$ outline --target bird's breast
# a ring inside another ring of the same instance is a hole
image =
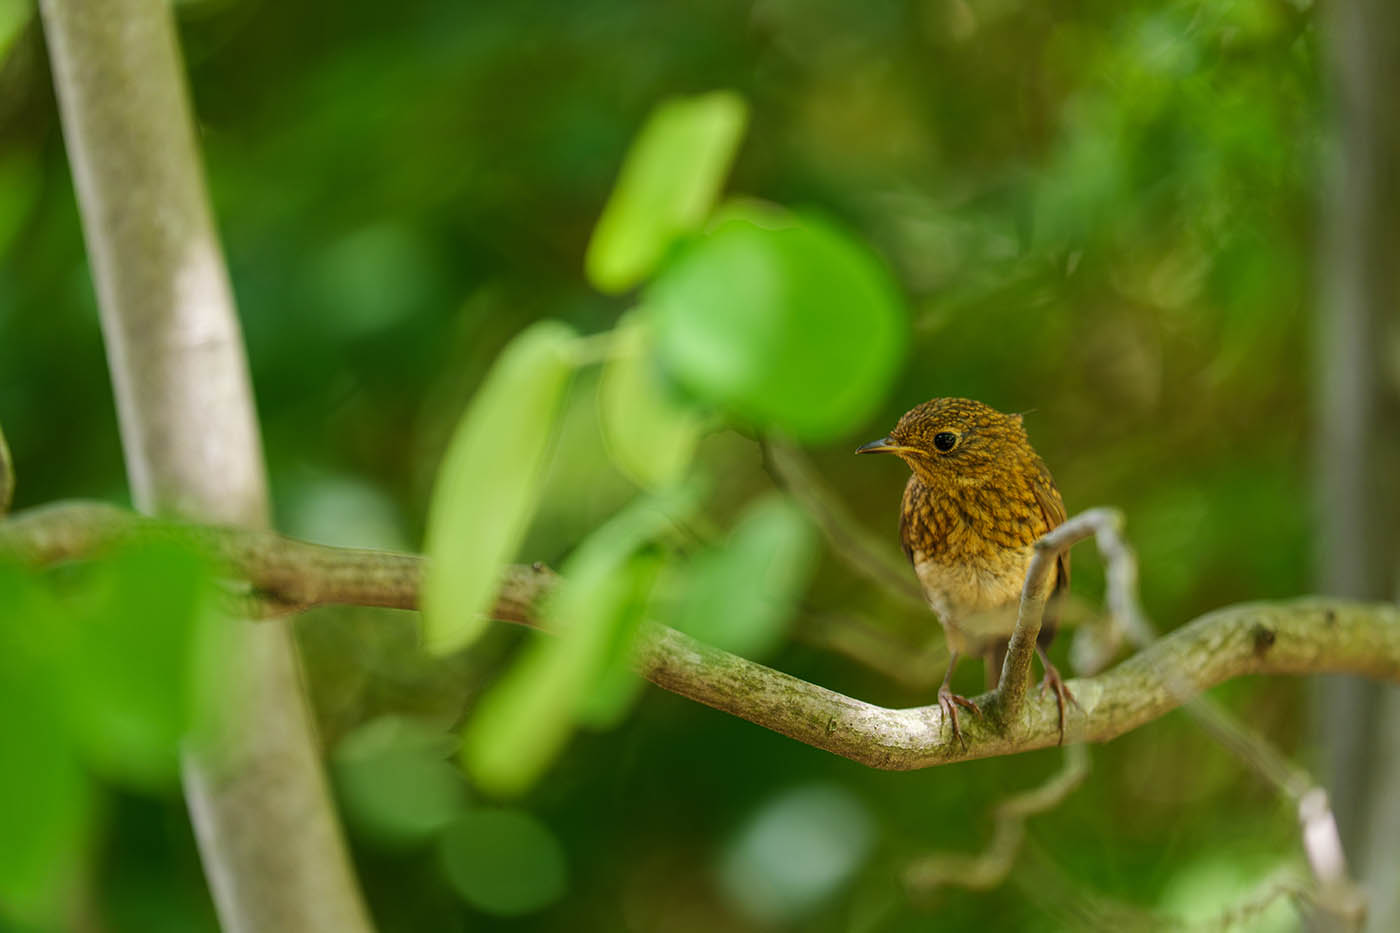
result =
[[[947,633],[951,647],[961,652],[977,651],[980,643],[1009,635],[1014,628],[1019,597],[1037,537],[1047,529],[1030,488],[1011,488],[931,491],[914,478],[906,489],[901,516],[901,539],[927,599]]]
[[[1025,577],[1034,549],[1030,545],[1001,551],[974,560],[953,564],[915,556],[914,568],[927,600],[947,632],[951,646],[960,651],[975,651],[978,643],[1007,636],[1014,630],[1018,605]]]

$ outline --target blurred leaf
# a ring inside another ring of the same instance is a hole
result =
[[[641,315],[632,313],[617,327],[615,351],[604,366],[598,394],[601,428],[612,459],[621,470],[645,489],[663,488],[679,480],[690,465],[704,426],[698,413],[677,399],[672,388],[663,380],[654,351],[654,338],[650,327]]]
[[[453,887],[465,901],[483,912],[500,916],[517,916],[539,910],[558,900],[568,888],[568,867],[563,848],[549,828],[527,812],[507,809],[482,809],[465,813],[444,832],[440,842],[440,855],[444,873]]]
[[[53,633],[62,631],[65,620],[42,587],[18,568],[0,563],[0,693],[0,742],[5,764],[0,769],[0,903],[0,918],[42,925],[55,919],[64,887],[76,869],[93,814],[90,787],[71,738],[62,691],[64,680],[52,648]]]
[[[874,835],[870,812],[858,798],[840,786],[815,785],[792,789],[766,804],[743,826],[724,854],[719,873],[721,889],[746,915],[763,924],[776,924],[791,920],[833,894],[856,871],[868,855]]]
[[[571,350],[575,332],[559,322],[542,321],[516,336],[496,361],[458,425],[441,466],[429,509],[425,551],[430,561],[421,596],[426,645],[432,652],[447,653],[465,646],[482,632],[498,587],[502,566],[513,557],[536,506],[546,457],[563,394],[573,369]]]
[[[628,507],[586,539],[562,568],[562,581],[542,609],[552,635],[537,634],[519,659],[481,699],[463,734],[463,761],[472,779],[488,792],[505,795],[524,791],[537,779],[567,740],[578,712],[598,678],[631,649],[640,615],[638,594],[648,589],[657,572],[655,559],[635,552],[671,525],[677,510],[689,508],[693,493],[687,492],[662,499],[647,497]]]
[[[3,64],[13,44],[33,16],[35,4],[30,0],[0,0],[0,64]]]
[[[409,718],[385,715],[360,726],[339,742],[332,761],[333,778],[350,822],[372,838],[394,846],[423,841],[461,814],[467,803],[466,787],[459,771],[447,761],[456,742],[451,735]]]
[[[636,641],[650,605],[652,592],[664,566],[663,557],[654,553],[643,553],[632,559],[630,575],[631,591],[625,596],[613,628],[611,644],[606,648],[606,655],[575,717],[579,723],[601,730],[616,727],[626,714],[646,683],[633,670],[632,663]]]
[[[364,227],[339,237],[309,259],[305,267],[308,301],[321,312],[316,321],[329,334],[339,338],[367,336],[404,326],[407,318],[428,306],[439,276],[423,234],[405,225],[385,223]]]
[[[679,235],[698,229],[707,217],[737,150],[747,119],[747,106],[741,97],[731,92],[714,92],[703,95],[669,100],[659,105],[629,150],[617,182],[594,231],[584,262],[589,280],[601,291],[619,294],[646,279]]]
[[[68,679],[72,725],[94,767],[109,777],[143,787],[158,788],[173,782],[178,772],[180,744],[193,724],[196,683],[197,628],[215,600],[210,568],[202,556],[174,543],[151,542],[117,552],[96,568],[91,590],[74,600],[73,654]]]
[[[750,507],[724,546],[700,553],[682,573],[682,595],[673,609],[672,625],[710,644],[747,657],[761,657],[778,646],[798,600],[807,587],[817,553],[815,535],[807,516],[787,499],[771,494]]]
[[[668,371],[698,396],[761,428],[778,430],[810,442],[831,441],[869,417],[885,395],[902,359],[906,337],[905,309],[888,272],[868,250],[829,224],[810,218],[779,229],[734,216],[703,236],[659,275],[646,296],[656,319],[659,353]]]

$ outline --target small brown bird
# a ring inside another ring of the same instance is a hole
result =
[[[893,452],[910,466],[912,473],[904,492],[900,516],[900,538],[928,601],[944,629],[950,653],[949,665],[937,696],[957,739],[963,740],[958,721],[958,706],[982,714],[974,702],[949,690],[949,680],[960,655],[979,654],[986,658],[989,687],[997,683],[1035,541],[1065,520],[1065,507],[1048,469],[1030,445],[1019,414],[1002,414],[978,401],[938,397],[907,412],[887,437],[862,446],[856,453]],[[1054,636],[1056,617],[1053,598],[1044,618],[1036,648],[1046,672],[1042,686],[1056,691],[1063,739],[1064,699],[1074,700],[1044,650]],[[1052,594],[1067,590],[1070,577],[1069,555],[1064,554],[1055,567]]]

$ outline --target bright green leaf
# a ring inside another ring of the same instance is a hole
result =
[[[514,556],[537,504],[546,457],[563,395],[572,371],[573,330],[560,323],[544,320],[518,335],[499,357],[459,423],[440,468],[429,510],[425,549],[430,562],[421,597],[427,648],[439,654],[464,647],[481,633],[497,590],[503,565]]]
[[[603,369],[598,395],[602,433],[613,461],[626,474],[645,489],[665,488],[680,479],[691,463],[704,426],[699,414],[676,398],[675,389],[664,381],[654,351],[654,338],[643,316],[632,314],[618,326],[615,350]]]
[[[95,571],[89,591],[74,600],[70,675],[71,721],[90,761],[104,775],[145,788],[172,784],[178,773],[180,743],[193,725],[197,628],[216,600],[210,568],[202,556],[176,544],[159,542],[126,549],[105,560]]]
[[[611,642],[590,686],[578,707],[576,719],[579,723],[599,730],[613,728],[623,719],[640,693],[645,682],[633,671],[632,664],[636,642],[650,606],[652,593],[664,565],[664,560],[659,554],[643,553],[631,560],[628,577],[632,590],[627,594],[614,622]]]
[[[888,271],[870,251],[829,224],[808,217],[786,227],[763,226],[737,215],[719,224],[661,272],[646,299],[655,316],[659,353],[668,371],[697,396],[760,428],[778,430],[812,443],[834,440],[867,419],[882,400],[902,360],[907,334],[905,309]]]
[[[674,608],[673,626],[717,647],[748,657],[761,657],[778,646],[794,607],[809,582],[816,556],[815,534],[804,513],[783,497],[769,496],[750,507],[723,547],[699,554],[685,573],[682,596]]]
[[[41,586],[17,568],[0,564],[0,689],[0,748],[5,764],[0,769],[0,903],[0,928],[5,920],[45,926],[56,921],[65,887],[79,866],[92,815],[91,788],[70,735],[59,659],[53,650],[52,637],[65,626],[60,613]]]
[[[517,916],[539,910],[558,900],[568,888],[568,867],[563,848],[549,828],[527,812],[507,809],[482,809],[467,812],[445,831],[440,841],[440,861],[448,881],[465,901],[481,911],[500,916]]]
[[[408,718],[385,715],[360,726],[339,742],[332,760],[332,775],[350,823],[374,840],[390,845],[410,844],[426,839],[456,818],[464,810],[467,800],[465,783],[459,771],[447,761],[455,744],[453,736]]]
[[[688,507],[692,495],[687,491],[665,499],[646,498],[628,507],[585,539],[562,569],[562,581],[542,609],[555,635],[537,635],[516,663],[481,699],[463,735],[463,762],[470,776],[487,792],[504,795],[519,793],[529,787],[551,762],[570,735],[577,716],[590,691],[618,655],[630,650],[640,615],[636,607],[639,592],[648,588],[657,571],[654,559],[635,552],[670,526],[678,509]]]
[[[733,92],[714,92],[700,96],[669,100],[658,107],[629,150],[616,185],[590,240],[585,262],[588,279],[606,293],[620,293],[642,282],[654,269],[678,236],[698,229],[706,219],[737,150],[748,117],[745,101]]]

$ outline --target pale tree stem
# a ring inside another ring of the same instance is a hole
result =
[[[170,6],[165,0],[40,0],[59,104],[101,315],[133,499],[144,512],[260,528],[268,523],[269,509],[260,442],[241,337],[226,272],[210,217]],[[216,741],[191,746],[184,759],[185,788],[205,870],[224,929],[241,933],[368,930],[370,926],[331,805],[289,630],[281,624],[237,626],[230,632],[229,685]]]
[[[1319,587],[1328,594],[1360,599],[1393,599],[1400,595],[1400,536],[1394,521],[1400,498],[1394,479],[1400,472],[1400,368],[1394,350],[1400,340],[1400,126],[1400,108],[1395,91],[1400,82],[1400,7],[1392,0],[1341,0],[1323,5],[1332,126],[1325,164],[1328,172],[1321,248],[1316,366],[1317,563]],[[1341,830],[1371,896],[1370,930],[1400,930],[1400,891],[1394,883],[1400,869],[1400,799],[1394,791],[1400,772],[1400,694],[1354,680],[1325,678],[1319,692],[1319,742],[1326,750]]]

